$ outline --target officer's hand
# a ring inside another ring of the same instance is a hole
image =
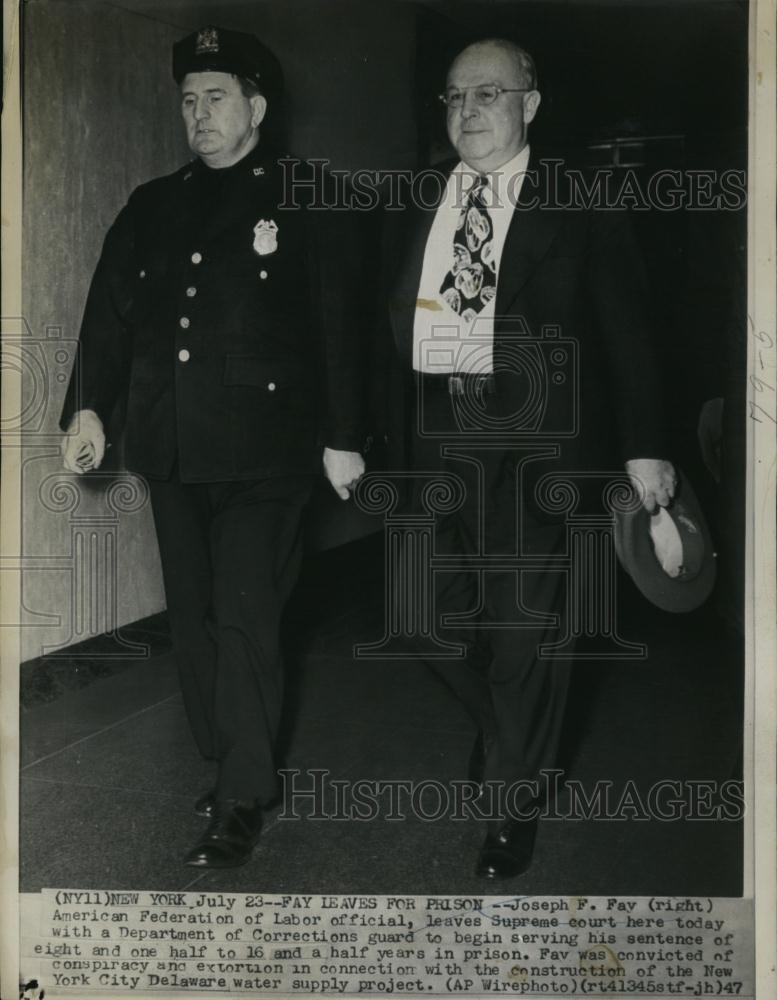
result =
[[[65,468],[69,471],[79,474],[98,469],[102,461],[105,449],[105,436],[102,423],[97,414],[91,410],[82,410],[75,414],[61,443],[61,450]]]
[[[657,506],[667,507],[674,496],[677,482],[676,475],[673,465],[669,461],[654,459],[635,459],[626,462],[626,470],[635,489],[642,498],[642,505],[651,514]]]
[[[325,447],[323,457],[324,470],[327,478],[340,498],[346,501],[350,496],[349,490],[353,489],[366,470],[364,460],[360,452],[337,450]]]

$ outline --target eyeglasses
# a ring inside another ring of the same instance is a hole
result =
[[[504,88],[491,84],[472,87],[458,88],[449,88],[443,93],[439,95],[439,100],[449,108],[457,109],[463,107],[466,91],[474,91],[474,99],[477,106],[487,106],[493,104],[500,94],[507,92],[525,93],[530,92],[530,88]]]

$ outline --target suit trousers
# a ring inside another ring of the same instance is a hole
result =
[[[441,556],[515,556],[517,552],[539,558],[539,565],[518,571],[501,567],[434,572],[434,595],[439,639],[461,642],[467,651],[463,658],[425,660],[466,707],[478,727],[485,732],[489,749],[483,778],[509,786],[519,781],[511,797],[512,808],[523,809],[534,799],[532,782],[543,788],[541,772],[555,766],[570,678],[569,646],[562,659],[538,651],[540,646],[561,640],[566,595],[564,571],[542,564],[542,557],[563,554],[566,541],[565,524],[538,520],[519,496],[516,481],[516,452],[494,434],[476,441],[471,432],[461,432],[462,400],[448,395],[444,380],[426,379],[421,386],[412,437],[413,459],[413,510],[420,510],[422,490],[430,474],[444,472],[458,477],[464,490],[464,504],[457,509],[436,517],[434,552]],[[478,403],[478,410],[496,417],[496,398],[487,396]],[[454,614],[458,622],[447,627],[439,619]],[[435,437],[426,434],[429,427],[435,428]]]
[[[203,757],[218,761],[217,799],[257,800],[266,805],[278,794],[274,750],[279,726],[284,685],[280,635],[281,613],[299,574],[302,549],[302,514],[315,478],[307,475],[287,475],[252,481],[186,484],[174,479],[150,482],[151,499],[161,559],[174,654],[177,662],[184,702],[194,739]]]

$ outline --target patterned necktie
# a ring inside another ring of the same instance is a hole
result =
[[[446,275],[439,290],[445,302],[467,322],[471,322],[496,294],[496,263],[493,246],[493,224],[482,196],[488,181],[486,176],[480,174],[465,200],[461,214],[458,220],[453,242],[453,265]]]

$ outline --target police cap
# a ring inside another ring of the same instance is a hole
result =
[[[253,35],[212,26],[203,27],[174,44],[172,65],[173,75],[178,85],[190,73],[210,71],[223,72],[244,78],[255,84],[264,95],[278,94],[281,84],[281,73],[277,58]]]

